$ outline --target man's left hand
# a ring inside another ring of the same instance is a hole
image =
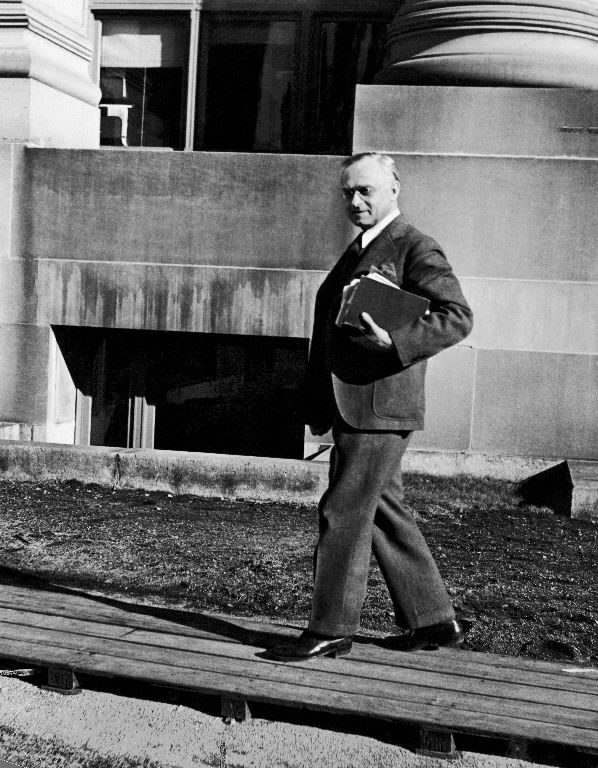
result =
[[[393,344],[389,333],[375,323],[369,314],[365,312],[361,314],[361,319],[365,327],[364,334],[370,341],[382,350],[388,350],[392,349]]]

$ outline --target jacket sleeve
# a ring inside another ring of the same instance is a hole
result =
[[[473,314],[463,294],[458,280],[440,247],[431,238],[425,238],[413,246],[405,258],[402,287],[407,290],[430,300],[430,313],[394,331],[390,334],[402,365],[406,367],[432,356],[464,339],[473,327]]]

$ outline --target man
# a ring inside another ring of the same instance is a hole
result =
[[[430,551],[409,510],[403,503],[401,460],[413,430],[423,429],[425,368],[427,358],[465,338],[472,326],[472,314],[447,260],[437,243],[408,224],[398,210],[400,181],[393,159],[380,153],[362,153],[344,161],[341,182],[348,217],[362,232],[333,268],[318,291],[307,378],[308,420],[313,435],[322,435],[332,427],[334,440],[329,485],[319,506],[320,533],[316,550],[314,589],[309,627],[297,640],[271,649],[275,658],[289,660],[349,653],[358,625],[366,587],[372,548],[392,598],[397,624],[408,629],[404,634],[388,638],[388,646],[404,650],[461,644],[463,637],[448,595]],[[404,289],[430,300],[430,312],[394,331],[379,327],[368,314],[362,313],[363,331],[334,326],[345,287],[373,268]]]

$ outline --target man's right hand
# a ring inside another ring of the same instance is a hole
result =
[[[329,431],[330,427],[326,425],[327,426],[315,425],[309,425],[310,432],[314,436],[321,436],[325,434]]]

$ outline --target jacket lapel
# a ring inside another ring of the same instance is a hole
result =
[[[363,273],[369,272],[372,266],[376,266],[380,272],[390,279],[397,279],[396,272],[393,267],[393,263],[396,259],[396,249],[393,241],[402,236],[405,232],[407,228],[407,224],[402,213],[397,218],[392,221],[372,242],[364,251],[361,258],[353,271],[353,276]],[[391,274],[384,268],[386,264],[393,269],[394,275]]]

